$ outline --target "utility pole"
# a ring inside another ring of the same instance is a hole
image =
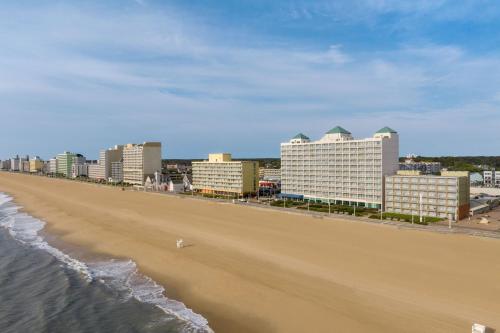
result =
[[[421,192],[419,195],[419,207],[420,223],[424,222],[423,221],[423,215],[422,217],[423,206],[422,199],[423,195]]]
[[[331,215],[331,204],[329,199],[328,203],[329,211],[329,215]]]

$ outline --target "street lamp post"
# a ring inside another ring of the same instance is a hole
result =
[[[423,195],[421,192],[419,195],[419,207],[420,223],[424,222],[423,221],[423,217],[422,214],[423,206],[422,199]]]

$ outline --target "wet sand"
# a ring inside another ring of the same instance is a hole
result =
[[[169,297],[179,300],[208,319],[211,327],[218,332],[470,332],[472,322],[479,322],[500,329],[500,240],[413,230],[401,230],[385,225],[359,223],[337,219],[322,219],[251,207],[139,192],[125,191],[109,187],[41,177],[0,172],[0,191],[8,193],[31,214],[47,222],[47,231],[60,241],[79,249],[82,255],[93,253],[113,257],[126,257],[136,261],[141,271],[164,285]],[[180,250],[176,249],[175,241],[182,237],[189,246]]]

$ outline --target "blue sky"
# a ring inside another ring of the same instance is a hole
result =
[[[400,155],[411,153],[423,155],[500,155],[500,3],[492,0],[414,0],[222,1],[160,1],[148,0],[100,1],[19,1],[0,1],[0,159],[18,153],[50,157],[64,150],[83,153],[90,158],[97,158],[99,149],[122,143],[158,140],[163,142],[165,158],[199,158],[216,151],[227,151],[238,157],[279,156],[279,144],[301,131],[315,140],[337,124],[349,129],[355,137],[367,137],[386,124],[400,132]]]

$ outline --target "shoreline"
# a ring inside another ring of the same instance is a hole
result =
[[[46,232],[62,242],[75,247],[100,254],[129,258],[136,262],[140,271],[165,287],[167,296],[185,303],[187,307],[207,318],[214,332],[281,332],[328,331],[333,326],[351,332],[384,332],[402,330],[409,332],[431,331],[436,332],[469,332],[473,320],[499,328],[500,323],[496,315],[500,306],[486,298],[500,298],[492,277],[500,272],[500,267],[490,253],[500,250],[500,242],[456,234],[416,233],[410,228],[404,234],[397,227],[381,228],[382,223],[350,223],[335,217],[319,219],[295,212],[284,212],[243,205],[223,204],[201,200],[197,206],[190,200],[179,200],[171,196],[150,196],[140,192],[124,192],[96,186],[86,187],[80,183],[14,174],[0,174],[0,190],[8,193],[33,216],[46,222]],[[183,238],[193,245],[179,251],[175,247],[176,237]],[[476,269],[486,274],[471,286],[471,269]],[[442,261],[450,264],[448,271],[442,269]],[[485,254],[484,263],[476,261]],[[417,277],[413,277],[409,269],[415,270]],[[451,275],[456,280],[448,283]]]
[[[356,216],[341,214],[331,214],[314,211],[310,211],[274,206],[253,202],[242,203],[238,202],[233,203],[227,200],[200,196],[200,195],[191,196],[178,193],[147,191],[142,191],[127,189],[127,191],[152,195],[164,196],[172,198],[194,200],[223,204],[233,205],[267,211],[272,211],[320,219],[328,219],[332,221],[341,220],[345,222],[365,223],[375,225],[391,227],[401,230],[405,229],[419,231],[450,234],[460,234],[475,237],[500,239],[500,230],[495,230],[487,229],[476,226],[476,227],[457,225],[453,224],[451,229],[447,226],[447,222],[431,223],[427,225],[417,224],[419,223],[412,224],[404,222],[386,219],[382,220],[372,219],[362,216]],[[121,187],[104,184],[74,180],[74,179],[46,177],[38,175],[26,174],[21,175],[41,177],[62,181],[75,182],[79,184],[95,186],[101,188],[108,188],[116,190]]]
[[[88,284],[101,283],[111,290],[124,294],[138,302],[146,304],[163,312],[170,321],[173,317],[186,329],[190,332],[209,333],[213,332],[207,324],[206,319],[191,310],[182,303],[167,297],[163,286],[141,272],[134,261],[125,257],[111,257],[102,253],[93,252],[78,246],[59,240],[56,235],[46,232],[46,222],[32,215],[18,204],[14,198],[4,192],[0,192],[0,208],[3,210],[2,199],[8,199],[4,203],[9,204],[6,214],[9,219],[0,225],[0,228],[9,234],[13,241],[26,245],[30,248],[41,251],[54,258],[63,267],[75,273]]]

